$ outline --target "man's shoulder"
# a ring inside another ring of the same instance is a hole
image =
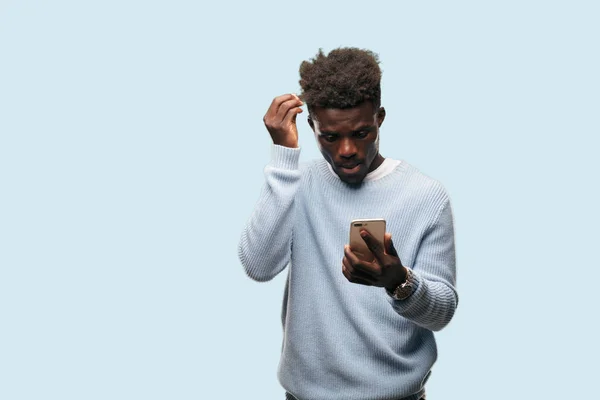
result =
[[[442,183],[438,180],[421,171],[420,169],[402,159],[396,168],[396,172],[395,176],[398,178],[394,182],[400,191],[418,197],[438,197],[447,198],[447,193],[445,188]]]
[[[322,159],[313,159],[305,161],[299,163],[299,170],[303,179],[305,179],[317,176],[327,168],[326,160]]]

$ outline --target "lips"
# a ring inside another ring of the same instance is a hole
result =
[[[338,168],[339,168],[345,173],[349,174],[357,172],[360,168],[361,163],[348,163],[346,164],[338,164]]]

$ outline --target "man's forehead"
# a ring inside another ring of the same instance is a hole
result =
[[[311,112],[311,117],[316,127],[324,131],[338,129],[341,127],[353,130],[376,124],[377,113],[373,112],[372,108],[360,108],[357,107],[349,109],[344,109],[322,108],[316,109]]]

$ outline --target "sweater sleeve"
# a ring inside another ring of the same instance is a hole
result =
[[[412,267],[414,280],[416,288],[412,295],[404,300],[396,300],[389,295],[389,299],[394,309],[401,315],[411,320],[418,325],[433,331],[439,331],[449,323],[453,316],[458,303],[458,297],[455,287],[456,275],[454,233],[452,213],[450,203],[446,200],[435,220],[425,232]]]
[[[248,222],[243,230],[238,247],[239,258],[246,272],[250,278],[261,282],[271,280],[290,263],[293,220],[293,214],[294,199],[300,183],[299,159],[300,149],[273,145],[270,162],[265,168],[265,181],[258,201]]]

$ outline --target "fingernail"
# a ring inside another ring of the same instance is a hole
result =
[[[367,232],[365,231],[361,231],[360,234],[362,237],[366,237],[367,236]]]

